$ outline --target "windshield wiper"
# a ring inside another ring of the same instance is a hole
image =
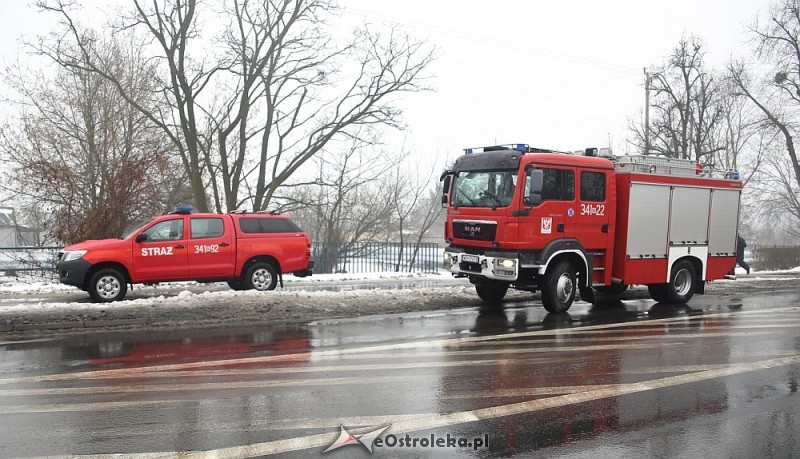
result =
[[[494,200],[497,204],[497,206],[502,205],[502,201],[495,195],[487,190],[485,190],[481,192],[481,197],[485,196],[490,198]]]
[[[459,189],[458,192],[465,198],[474,206],[476,206],[478,201],[476,200],[474,200],[470,197],[461,189]]]

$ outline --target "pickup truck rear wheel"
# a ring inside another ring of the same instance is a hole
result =
[[[87,290],[91,298],[97,302],[110,302],[120,300],[124,297],[127,291],[127,285],[125,276],[117,269],[109,268],[98,270],[90,279]]]
[[[241,278],[235,278],[237,279],[228,280],[227,283],[228,285],[232,290],[239,291],[245,290],[243,283]]]
[[[260,291],[272,290],[276,288],[278,278],[277,275],[277,271],[272,264],[264,262],[256,262],[247,269],[243,282],[245,289],[254,289]]]

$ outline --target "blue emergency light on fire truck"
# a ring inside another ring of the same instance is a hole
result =
[[[609,149],[590,148],[573,153],[533,147],[524,143],[465,149],[451,169],[442,174],[443,188],[442,202],[446,208],[444,267],[458,277],[467,277],[476,287],[477,294],[487,303],[500,304],[509,288],[542,292],[542,303],[549,312],[566,311],[573,303],[577,289],[584,300],[594,301],[594,290],[619,294],[630,284],[647,285],[652,297],[662,303],[680,303],[688,301],[694,293],[703,293],[705,282],[725,277],[735,263],[736,241],[741,183],[735,170],[721,175],[694,161],[654,156],[626,156],[615,158]]]

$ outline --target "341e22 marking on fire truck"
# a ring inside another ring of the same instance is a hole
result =
[[[581,204],[581,215],[592,215],[603,216],[605,213],[605,205],[601,204],[594,205],[590,204]]]

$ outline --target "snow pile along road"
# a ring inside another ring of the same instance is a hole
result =
[[[339,317],[353,317],[363,315],[447,309],[483,305],[466,279],[454,279],[447,273],[443,272],[438,275],[391,273],[356,275],[318,275],[302,279],[286,276],[285,288],[270,292],[232,291],[224,283],[200,284],[189,282],[146,287],[136,285],[125,301],[110,303],[92,303],[85,292],[46,278],[16,278],[0,277],[0,333],[12,334],[46,330],[81,329],[100,329],[110,327],[143,327],[188,326],[264,322],[297,322]],[[707,284],[707,295],[732,295],[797,289],[799,268],[796,272],[758,273],[732,281],[719,281]],[[538,301],[539,294],[509,291],[506,302]],[[627,291],[622,299],[648,298],[646,287],[638,286]]]

